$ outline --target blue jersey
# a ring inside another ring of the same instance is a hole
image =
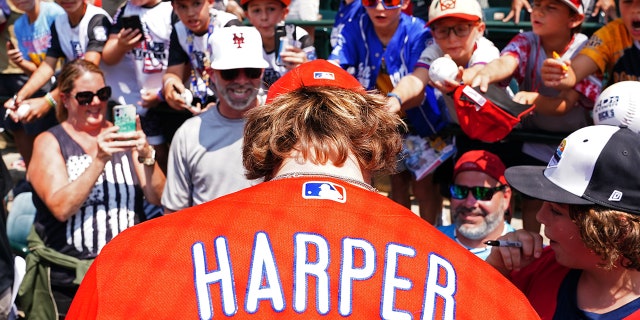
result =
[[[45,59],[47,49],[50,47],[52,37],[51,30],[51,25],[57,16],[65,14],[65,11],[57,3],[42,1],[40,4],[40,12],[35,21],[31,24],[26,13],[16,20],[14,27],[15,36],[18,44],[18,48],[25,60],[30,61],[38,65]]]
[[[375,32],[372,22],[368,15],[364,11],[346,23],[340,34],[341,39],[333,49],[328,60],[338,61],[343,68],[356,77],[363,86],[368,90],[374,89],[381,66],[382,59],[384,59],[387,71],[391,78],[391,82],[394,87],[402,77],[412,72],[415,65],[421,53],[432,40],[430,30],[425,27],[425,22],[421,19],[409,16],[403,13],[400,18],[400,22],[395,33],[385,49]]]
[[[342,44],[342,38],[340,34],[346,23],[350,22],[354,17],[358,17],[362,13],[367,13],[361,3],[361,0],[355,0],[347,5],[344,1],[340,1],[340,5],[337,13],[334,20],[334,24],[331,33],[330,40],[331,48],[335,48],[339,43]]]

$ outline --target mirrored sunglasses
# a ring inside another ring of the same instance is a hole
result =
[[[94,96],[97,96],[99,100],[103,102],[108,101],[111,96],[111,86],[106,86],[95,92],[87,91],[77,92],[74,97],[78,101],[79,105],[90,105],[93,100]]]
[[[381,1],[384,8],[387,9],[396,9],[401,7],[403,3],[403,0],[362,0],[362,2],[363,6],[373,8],[377,7],[378,3]]]
[[[485,201],[491,200],[491,199],[496,192],[501,191],[505,189],[506,185],[497,186],[492,188],[479,186],[470,187],[453,184],[450,187],[450,194],[453,199],[461,200],[467,198],[469,191],[476,200]]]

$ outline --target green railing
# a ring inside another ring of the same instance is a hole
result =
[[[504,22],[497,20],[493,20],[488,18],[485,22],[487,26],[486,37],[492,41],[500,50],[517,34],[522,32],[531,30],[531,21],[522,21],[516,25],[514,22]],[[323,20],[311,21],[292,20],[288,22],[301,26],[311,26],[315,27],[315,47],[319,58],[326,59],[331,51],[330,40],[330,35],[334,20],[332,19],[321,19]],[[581,32],[589,36],[603,25],[592,22],[588,22],[583,24]]]

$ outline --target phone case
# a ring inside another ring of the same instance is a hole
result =
[[[132,105],[118,105],[113,108],[114,121],[114,125],[118,126],[119,128],[118,132],[122,133],[127,132],[134,132],[136,129],[136,107]]]

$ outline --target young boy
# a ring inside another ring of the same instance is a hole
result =
[[[402,79],[392,92],[399,99],[389,99],[389,110],[396,112],[401,110],[400,101],[406,101],[420,95],[425,86],[431,84],[443,93],[451,92],[459,85],[460,81],[467,83],[487,63],[499,57],[499,50],[487,39],[483,35],[486,28],[481,7],[477,0],[459,0],[454,2],[439,0],[434,0],[431,4],[429,11],[429,20],[427,24],[430,28],[435,42],[429,45],[422,53],[413,72]],[[429,68],[433,61],[445,55],[449,56],[459,67],[460,71],[457,81],[432,82],[429,77]],[[457,122],[452,99],[445,95],[452,119]]]
[[[430,39],[430,35],[428,29],[424,27],[424,21],[407,15],[401,12],[409,5],[409,1],[397,0],[393,5],[377,0],[365,0],[360,3],[355,2],[349,5],[361,7],[361,11],[357,11],[351,6],[353,17],[345,21],[340,31],[339,39],[328,60],[333,61],[356,77],[366,90],[376,89],[385,94],[391,92],[401,79],[412,71],[421,53]],[[423,195],[429,194],[427,180],[416,180],[409,171],[405,171],[391,175],[391,198],[395,201],[410,208],[411,204],[409,186],[413,186],[413,195],[418,199],[421,216],[431,223],[435,223],[435,217],[437,209],[433,205],[434,201]]]
[[[583,49],[570,62],[557,59],[546,59],[543,65],[542,72],[545,85],[560,88],[571,88],[585,78],[594,73],[606,76],[604,83],[608,85],[621,81],[630,80],[636,81],[640,80],[640,69],[637,64],[640,59],[640,53],[638,49],[640,20],[637,13],[640,9],[640,0],[624,0],[619,2],[620,18],[608,23],[593,34]]]
[[[19,10],[25,13],[15,21],[14,30],[17,43],[17,47],[12,43],[8,43],[7,52],[9,59],[23,70],[26,74],[31,75],[44,60],[51,41],[51,25],[56,17],[65,13],[57,3],[37,0],[20,1],[12,0],[12,4]],[[57,124],[54,110],[50,109],[45,116],[28,123],[17,121],[10,117],[6,118],[4,125],[14,136],[17,148],[24,161],[26,167],[30,161],[33,142],[38,134]],[[33,95],[39,97],[44,95],[51,87],[47,85]]]
[[[214,93],[209,87],[210,83],[209,78],[205,71],[209,67],[211,59],[209,55],[210,38],[216,28],[242,24],[235,15],[212,8],[213,0],[172,0],[172,6],[180,21],[174,24],[170,39],[168,65],[166,72],[163,78],[163,96],[170,107],[176,110],[181,111],[182,115],[177,116],[180,124],[192,114],[197,114],[210,102],[215,101]],[[182,95],[188,88],[193,94],[195,108],[186,103]]]
[[[280,40],[276,34],[276,26],[282,26],[288,13],[288,6],[291,0],[241,0],[241,4],[250,23],[260,32],[262,39],[264,59],[269,62],[270,66],[264,72],[262,89],[267,90],[273,83],[290,70],[305,62],[316,59],[315,49],[312,39],[304,29],[296,26],[293,40],[299,43],[296,45],[284,45],[284,51],[278,52],[281,49],[275,46]],[[276,58],[278,53],[280,59]],[[285,29],[289,26],[290,25],[285,25]]]
[[[568,59],[575,55],[587,42],[587,37],[579,32],[584,16],[581,0],[534,0],[531,15],[532,31],[516,35],[502,51],[500,58],[486,65],[470,82],[472,86],[480,86],[481,90],[486,90],[489,83],[502,82],[506,87],[513,76],[517,82],[520,90],[514,98],[515,101],[536,105],[534,113],[522,119],[522,127],[527,130],[560,133],[569,133],[592,123],[588,114],[600,89],[599,79],[589,78],[584,80],[578,86],[561,91],[544,85],[539,70],[544,60],[555,55]],[[523,142],[522,152],[514,152],[519,154],[517,161],[510,165],[543,165],[551,158],[558,144]],[[522,198],[523,227],[530,231],[538,232],[541,224],[535,220],[535,215],[543,202],[530,198]]]
[[[141,124],[149,142],[156,151],[156,160],[162,170],[166,173],[168,150],[168,138],[169,132],[165,133],[164,129],[170,129],[171,120],[175,115],[157,111],[161,108],[167,110],[167,106],[162,95],[162,79],[167,67],[169,52],[170,37],[172,29],[172,20],[177,20],[177,16],[173,16],[171,3],[158,0],[129,0],[114,16],[114,24],[110,31],[110,35],[103,51],[103,62],[112,65],[118,65],[120,69],[132,67],[134,72],[139,94],[136,94],[136,101],[129,101],[130,105],[137,102],[137,112],[140,116]],[[142,30],[131,28],[122,22],[137,15],[141,22]]]
[[[423,96],[426,85],[430,85],[444,93],[451,92],[459,85],[459,81],[469,81],[483,65],[499,56],[499,50],[488,40],[483,36],[486,26],[482,19],[483,15],[481,7],[477,0],[459,0],[454,2],[439,0],[435,0],[430,4],[428,25],[435,42],[430,43],[422,52],[411,73],[403,77],[389,94],[388,105],[389,111],[398,112],[413,106],[406,101]],[[428,213],[430,220],[435,221],[438,213],[442,207],[442,199],[437,184],[450,181],[452,172],[443,172],[446,166],[437,168],[435,173],[429,175],[424,179],[425,188],[429,190],[428,201],[432,204]],[[439,82],[432,82],[429,77],[429,68],[433,61],[445,55],[449,56],[459,67],[457,81]],[[457,123],[457,117],[455,113],[452,98],[447,95],[443,95],[451,119]],[[482,148],[469,148],[468,150]]]

